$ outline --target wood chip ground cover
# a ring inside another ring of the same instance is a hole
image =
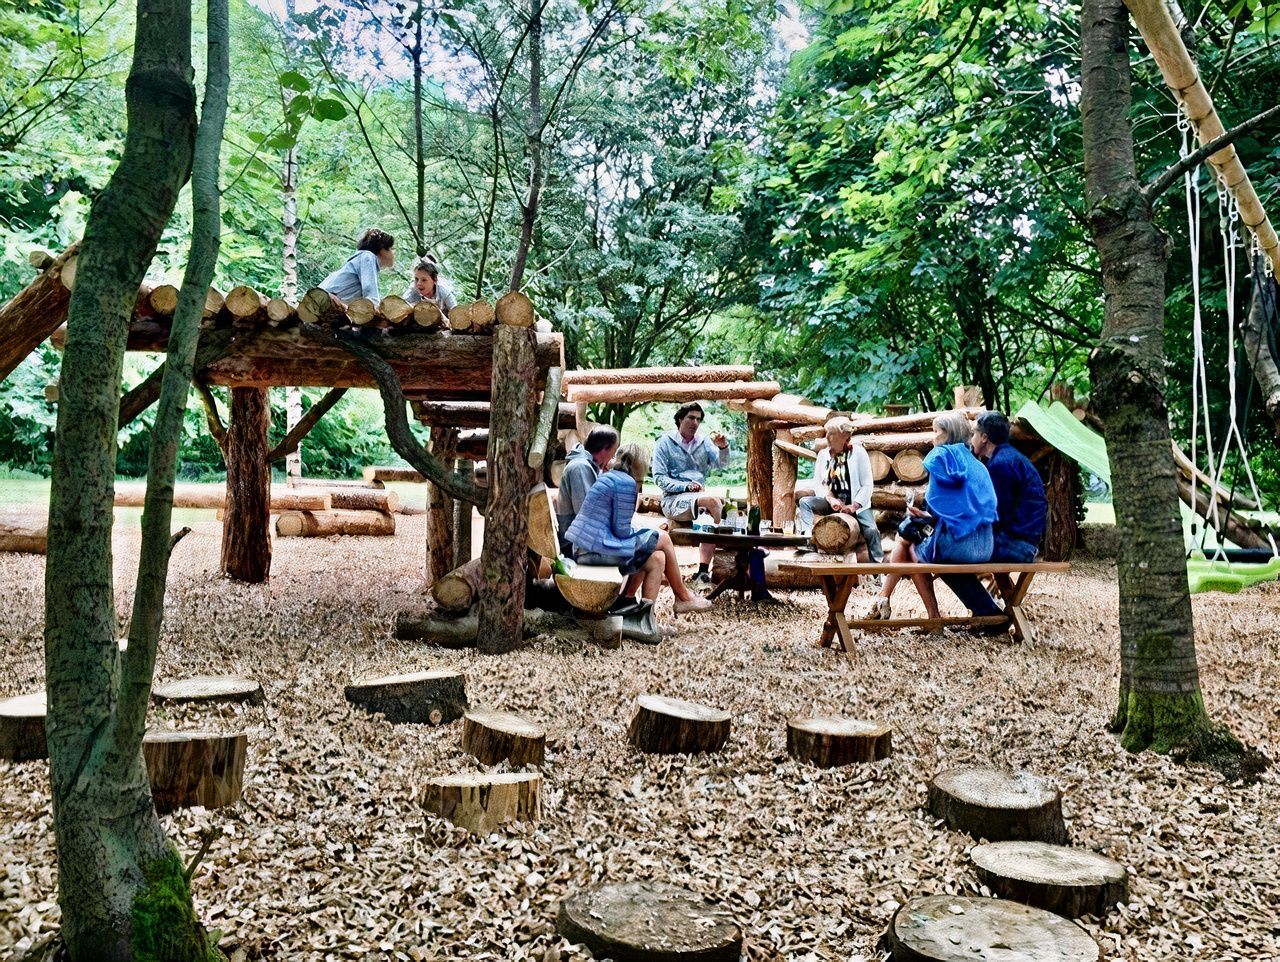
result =
[[[1058,780],[1072,841],[1114,857],[1132,871],[1131,899],[1101,920],[1084,920],[1110,959],[1280,959],[1280,791],[1275,773],[1252,786],[1230,787],[1211,771],[1179,768],[1163,757],[1126,754],[1104,730],[1116,689],[1117,641],[1114,569],[1088,564],[1036,583],[1027,606],[1040,635],[1034,648],[954,636],[890,635],[860,638],[854,661],[812,647],[825,611],[817,593],[784,593],[781,607],[758,609],[722,597],[712,615],[672,617],[668,599],[659,612],[682,629],[673,641],[606,652],[546,639],[515,655],[491,658],[395,641],[390,632],[393,613],[420,594],[425,522],[410,516],[393,539],[277,540],[269,588],[238,587],[218,578],[218,525],[203,522],[176,548],[157,682],[201,674],[243,674],[262,682],[265,706],[155,706],[152,727],[244,727],[250,738],[243,801],[227,809],[182,811],[163,819],[187,858],[198,849],[203,831],[220,829],[193,882],[198,911],[227,947],[250,959],[577,960],[590,957],[554,935],[559,900],[594,882],[656,879],[684,885],[728,904],[747,935],[749,960],[876,960],[877,942],[896,906],[915,893],[984,894],[965,856],[974,841],[937,825],[923,809],[926,779],[944,767],[973,762],[1023,767]],[[461,749],[461,726],[392,725],[345,704],[341,687],[353,677],[440,668],[464,670],[471,704],[522,714],[548,730],[543,822],[477,838],[423,812],[419,799],[427,777],[478,768]],[[1280,587],[1268,584],[1237,595],[1206,594],[1194,598],[1206,700],[1216,718],[1273,758],[1280,752]],[[0,959],[57,929],[59,914],[45,763],[0,764]],[[1,698],[42,687],[42,557],[0,555]],[[726,750],[712,756],[643,756],[625,742],[634,699],[647,690],[731,711],[734,727]],[[828,770],[803,767],[786,756],[786,719],[808,713],[878,719],[893,725],[893,756],[877,765]],[[128,614],[137,551],[137,530],[116,531],[117,609]],[[894,599],[910,609],[915,596],[906,585]]]

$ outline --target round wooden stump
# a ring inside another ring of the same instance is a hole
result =
[[[1005,900],[940,895],[912,899],[897,910],[887,932],[893,962],[1099,962],[1101,953],[1096,942],[1075,923],[1044,910]]]
[[[488,834],[500,826],[512,821],[535,822],[541,819],[541,775],[534,773],[506,773],[502,774],[473,774],[444,776],[430,780],[426,786],[423,803],[428,810],[460,827],[477,834]]]
[[[541,766],[545,755],[545,733],[543,729],[515,714],[478,709],[474,709],[464,714],[462,744],[463,750],[473,755],[483,764],[494,765],[505,760],[515,767],[528,765]]]
[[[32,693],[0,700],[0,759],[16,762],[44,759],[48,757],[45,722],[46,716],[46,695],[44,691]]]
[[[354,683],[345,687],[344,696],[350,702],[371,713],[382,713],[390,723],[425,723],[435,725],[451,722],[461,717],[468,707],[465,689],[465,675],[459,672],[437,670],[375,678]]]
[[[1026,840],[1065,844],[1068,838],[1061,807],[1061,793],[1050,781],[1023,771],[1013,772],[982,767],[959,767],[945,771],[934,778],[928,788],[928,810],[950,828],[990,841]]]
[[[826,768],[879,761],[891,755],[891,731],[889,727],[876,723],[854,719],[830,717],[794,718],[787,723],[787,751],[796,760]]]
[[[260,684],[253,680],[242,676],[196,676],[155,687],[152,694],[154,701],[178,703],[209,701],[239,703],[245,702],[255,705],[263,704],[264,698]]]
[[[743,950],[743,934],[727,910],[690,890],[653,881],[598,885],[561,902],[556,931],[569,942],[585,944],[596,957],[625,962],[737,962]]]
[[[855,542],[862,537],[856,518],[850,515],[840,514],[831,514],[820,517],[814,522],[811,537],[813,545],[821,552],[831,554],[843,554],[850,550]]]
[[[151,732],[144,736],[143,749],[156,810],[161,813],[194,806],[216,808],[234,803],[241,798],[248,737],[243,732],[227,734],[208,732]]]
[[[993,892],[1000,896],[1070,917],[1088,914],[1102,916],[1113,906],[1127,898],[1127,872],[1119,862],[1093,851],[1029,841],[1006,841],[979,845],[970,852],[979,879]]]
[[[716,752],[722,749],[728,740],[731,726],[730,715],[720,710],[686,701],[648,694],[637,697],[637,711],[630,724],[628,735],[630,742],[642,751],[651,754],[662,754]]]

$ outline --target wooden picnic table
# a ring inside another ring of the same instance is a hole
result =
[[[1021,606],[1035,575],[1042,572],[1066,572],[1071,566],[1066,562],[947,564],[899,563],[890,562],[844,563],[794,561],[780,565],[780,570],[803,571],[819,578],[828,604],[828,615],[819,640],[820,647],[833,646],[848,653],[852,652],[851,627],[869,631],[890,631],[908,627],[942,628],[948,626],[982,627],[1003,625],[1012,629],[1015,640],[1030,643],[1033,639],[1029,623]],[[907,576],[924,574],[931,576],[958,574],[989,575],[993,580],[997,599],[1004,602],[1006,615],[926,618],[847,619],[845,611],[852,589],[858,584],[860,575],[889,575]]]
[[[749,589],[753,601],[774,601],[763,581],[757,583],[750,578],[749,568],[751,550],[757,549],[797,547],[809,544],[810,540],[808,536],[777,534],[773,533],[753,535],[749,534],[695,530],[690,528],[680,528],[671,533],[682,535],[695,545],[710,543],[734,552],[734,570],[719,582],[707,597],[713,599],[726,590],[737,590],[741,600]]]

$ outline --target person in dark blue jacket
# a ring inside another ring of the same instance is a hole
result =
[[[997,498],[997,519],[993,527],[993,547],[991,562],[1029,563],[1034,561],[1047,524],[1047,503],[1042,480],[1035,466],[1009,443],[1010,425],[1008,418],[1000,412],[988,411],[978,417],[970,442],[974,454],[986,464]],[[974,575],[944,575],[943,579],[965,606],[978,616],[997,615],[1003,612]]]

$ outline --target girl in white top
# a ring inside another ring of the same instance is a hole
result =
[[[414,268],[414,281],[407,289],[403,297],[411,305],[424,301],[434,303],[446,318],[457,303],[456,297],[450,287],[439,279],[439,271],[437,261],[428,254],[416,262]]]

